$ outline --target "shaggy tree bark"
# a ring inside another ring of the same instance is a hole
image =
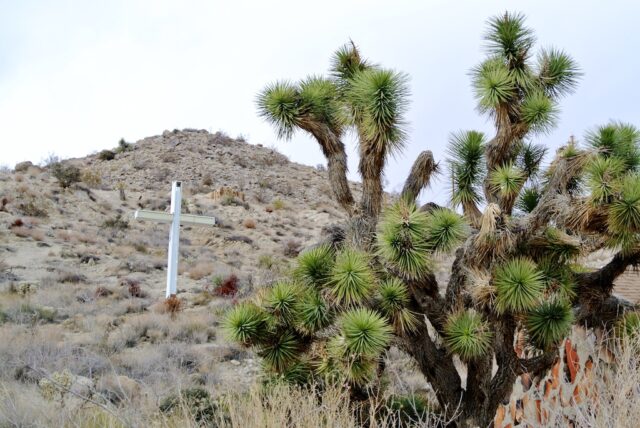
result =
[[[354,200],[349,185],[347,177],[348,168],[347,165],[347,158],[344,145],[338,136],[326,124],[315,121],[309,119],[301,120],[301,128],[312,134],[316,138],[327,161],[327,165],[329,180],[332,190],[337,201],[349,215],[353,215],[354,205]]]

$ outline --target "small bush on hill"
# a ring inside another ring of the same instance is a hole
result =
[[[81,178],[81,174],[80,169],[73,165],[65,165],[59,162],[54,164],[50,166],[52,175],[57,179],[60,186],[64,189],[69,188],[73,184],[79,182]]]

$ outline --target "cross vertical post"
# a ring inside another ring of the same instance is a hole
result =
[[[170,213],[172,218],[169,241],[168,253],[167,276],[166,298],[177,294],[177,284],[179,236],[180,230],[180,223],[181,203],[182,199],[181,192],[181,181],[174,181],[172,185]]]

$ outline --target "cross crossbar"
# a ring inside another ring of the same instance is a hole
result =
[[[172,214],[147,210],[136,210],[134,214],[134,218],[140,220],[150,220],[160,222],[170,223],[173,221],[174,215]],[[213,217],[202,216],[186,214],[180,214],[180,224],[187,224],[215,225],[217,220]]]

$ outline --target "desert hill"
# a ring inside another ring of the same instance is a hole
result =
[[[234,300],[228,294],[246,295],[285,272],[298,251],[318,241],[323,227],[345,218],[331,196],[324,170],[293,163],[277,151],[204,131],[178,130],[143,139],[117,153],[107,151],[61,163],[78,167],[81,181],[63,190],[51,170],[26,163],[0,174],[0,379],[18,397],[37,396],[39,372],[54,373],[69,369],[74,376],[116,400],[134,395],[157,400],[179,385],[201,384],[214,389],[234,389],[252,382],[259,366],[251,354],[227,343],[218,327],[223,312]],[[168,210],[170,189],[172,180],[183,181],[183,212],[217,217],[218,227],[182,227],[178,287],[182,310],[173,320],[164,306],[168,225],[133,220],[135,209]],[[356,194],[360,185],[353,183]]]

